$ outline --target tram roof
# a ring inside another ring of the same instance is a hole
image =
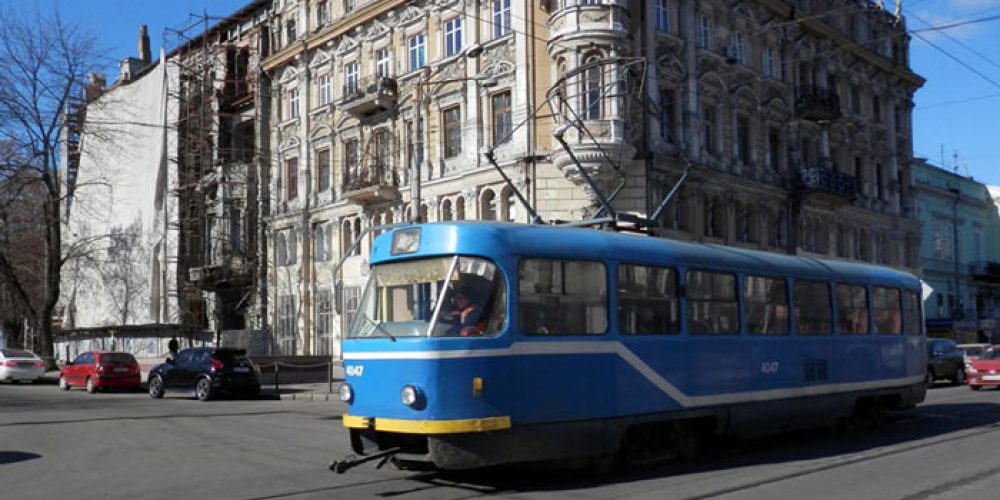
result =
[[[919,281],[912,274],[891,268],[861,263],[794,256],[706,243],[688,242],[656,237],[584,228],[476,221],[450,221],[421,225],[424,243],[421,247],[421,254],[454,253],[493,255],[502,253],[553,258],[623,261],[649,265],[680,265],[722,270],[738,270],[765,275],[787,275],[868,283],[873,281],[900,286],[915,287]],[[376,251],[375,261],[389,257],[384,248]]]

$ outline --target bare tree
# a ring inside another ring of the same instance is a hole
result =
[[[142,244],[142,227],[141,220],[137,219],[127,226],[113,228],[110,235],[106,255],[107,261],[99,266],[102,280],[109,291],[121,325],[129,324],[130,318],[134,316],[137,307],[148,304],[139,304],[142,298],[148,295],[146,276],[150,273],[145,264],[150,259]]]
[[[13,295],[34,317],[41,355],[47,359],[50,367],[54,369],[52,329],[53,312],[60,295],[60,273],[70,251],[63,250],[61,238],[61,210],[67,193],[65,172],[61,171],[60,159],[66,124],[65,117],[71,115],[73,105],[79,102],[86,76],[97,69],[100,60],[93,35],[62,19],[58,13],[26,12],[0,8],[0,85],[0,141],[8,142],[15,152],[11,157],[20,159],[17,163],[4,165],[8,170],[0,175],[10,179],[13,172],[23,172],[23,184],[38,187],[42,195],[39,217],[43,228],[42,246],[36,250],[43,260],[39,301],[33,300],[31,286],[15,272],[16,265],[4,248],[0,253],[0,275]]]

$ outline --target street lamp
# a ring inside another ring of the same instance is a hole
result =
[[[450,83],[464,81],[472,81],[477,82],[477,89],[480,85],[485,88],[496,86],[498,83],[495,77],[486,75],[446,79],[434,81],[429,80],[436,72],[426,71],[415,84],[414,88],[415,116],[415,126],[412,132],[415,136],[423,133],[423,115],[425,111],[421,108],[429,104],[429,99],[425,99],[423,88],[428,85]],[[423,222],[420,214],[421,198],[420,182],[421,168],[424,158],[421,153],[421,161],[416,161],[410,154],[410,189],[411,199],[410,222],[415,224]],[[483,53],[483,46],[477,43],[469,46],[463,50],[459,57],[476,58]],[[410,138],[414,144],[419,144],[422,150],[425,146],[426,142],[419,137]],[[480,96],[476,95],[477,105]]]

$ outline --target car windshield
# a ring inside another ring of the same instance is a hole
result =
[[[0,349],[0,350],[5,358],[35,358],[36,356],[32,353],[27,351],[14,349],[6,349]]]
[[[976,346],[972,347],[962,347],[963,354],[967,357],[977,357],[982,355],[984,348]]]
[[[101,353],[100,356],[100,363],[121,363],[130,364],[136,362],[135,358],[131,354],[125,353]]]
[[[992,360],[996,360],[1000,359],[1000,349],[990,349],[985,352],[979,359]]]
[[[213,355],[214,358],[223,363],[246,363],[248,360],[244,352],[240,351],[226,350],[217,350]]]
[[[454,256],[381,264],[374,266],[348,337],[357,338],[439,336],[471,336],[492,335],[498,333],[504,322],[506,302],[504,281],[495,264],[482,258]]]

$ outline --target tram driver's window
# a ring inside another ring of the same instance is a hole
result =
[[[798,334],[805,336],[823,336],[832,334],[832,325],[830,299],[830,290],[828,284],[823,282],[797,281],[794,286],[795,298],[795,314]]]
[[[897,335],[901,333],[902,328],[900,298],[900,291],[894,288],[880,287],[873,288],[873,316],[876,333],[886,335]]]
[[[921,318],[919,297],[917,292],[908,290],[903,291],[904,333],[911,335],[920,335],[923,322]]]
[[[634,265],[620,265],[618,269],[617,284],[618,330],[624,334],[678,334],[679,308],[677,290],[677,274],[675,269]]]
[[[518,306],[519,326],[523,333],[530,335],[573,335],[602,334],[607,331],[608,317],[607,270],[602,262],[537,259],[522,259],[518,267],[519,291]]]
[[[688,331],[693,334],[735,334],[739,332],[739,314],[736,287],[736,275],[694,270],[687,272],[685,294],[687,301],[687,321]]]
[[[837,284],[836,289],[838,324],[839,333],[845,335],[865,335],[869,333],[867,287],[860,285]]]
[[[744,302],[748,333],[755,335],[788,335],[789,326],[789,310],[786,284],[784,279],[752,276],[747,276],[745,280],[744,293]]]

